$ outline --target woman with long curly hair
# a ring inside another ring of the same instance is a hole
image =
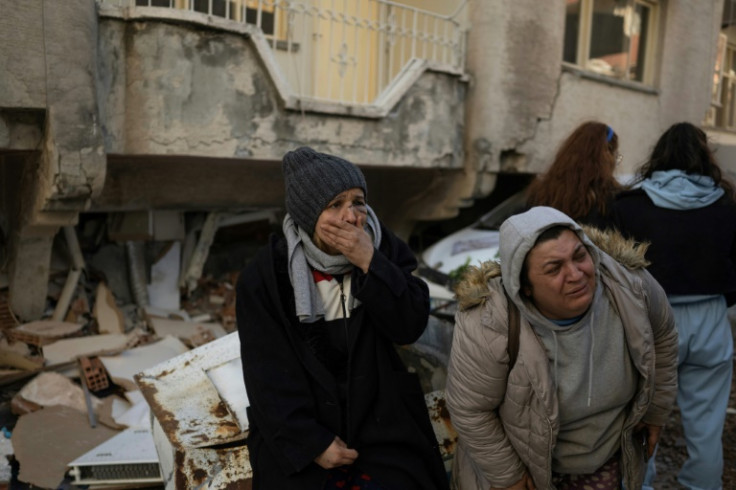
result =
[[[548,206],[558,209],[580,223],[603,228],[610,227],[611,205],[615,195],[622,189],[614,176],[614,171],[621,158],[618,148],[618,136],[610,126],[596,121],[588,121],[577,127],[561,145],[550,168],[531,184],[527,192],[527,206]]]

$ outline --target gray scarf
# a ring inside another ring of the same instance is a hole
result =
[[[314,244],[311,237],[295,223],[292,217],[287,213],[284,219],[282,227],[287,243],[289,276],[294,292],[296,309],[296,313],[302,323],[312,323],[324,317],[324,306],[322,302],[311,272],[310,267],[322,272],[332,275],[344,274],[352,272],[354,265],[343,255],[331,255],[324,252]],[[382,238],[379,220],[370,206],[366,206],[367,210],[366,231],[372,236],[374,248],[378,249]],[[355,299],[350,295],[349,309],[353,308]]]

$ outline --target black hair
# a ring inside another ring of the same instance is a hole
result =
[[[687,174],[691,174],[707,176],[713,179],[714,183],[722,188],[732,197],[736,197],[736,193],[732,184],[723,178],[721,171],[708,144],[708,139],[706,134],[703,130],[688,122],[681,122],[673,125],[663,133],[655,145],[648,160],[638,169],[639,181],[650,178],[655,171],[680,170]]]

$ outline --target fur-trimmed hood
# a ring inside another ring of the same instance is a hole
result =
[[[602,230],[584,225],[580,230],[589,240],[583,242],[589,247],[595,247],[597,251],[608,255],[627,268],[632,270],[645,268],[650,264],[645,258],[645,253],[650,243],[638,243],[632,239],[627,239],[616,230]],[[454,289],[460,309],[467,309],[483,303],[490,293],[488,282],[493,279],[502,275],[500,262],[488,260],[476,266],[469,266]]]

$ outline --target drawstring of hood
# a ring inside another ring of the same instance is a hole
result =
[[[554,341],[554,354],[553,352],[554,360],[553,368],[554,372],[554,379],[555,387],[559,387],[558,374],[558,344],[557,333],[553,329],[552,334]]]
[[[587,406],[590,407],[592,402],[593,388],[593,380],[595,376],[594,370],[595,366],[594,360],[595,340],[595,312],[592,307],[589,320],[585,319],[588,315],[584,315],[577,320],[578,322],[582,321],[586,323],[582,327],[588,334],[590,341],[590,345],[587,351],[588,356],[587,363]],[[557,388],[559,385],[559,370],[558,366],[559,352],[559,347],[558,332],[563,331],[558,328],[546,328],[551,335],[552,341],[552,364],[554,383]],[[546,327],[542,325],[535,326],[534,322],[532,325],[535,330]]]
[[[590,344],[588,363],[589,364],[588,371],[588,389],[587,406],[590,407],[592,398],[593,376],[594,363],[593,361],[594,357],[595,341],[595,314],[594,310],[591,314],[591,318],[588,330],[590,331],[591,345]]]

